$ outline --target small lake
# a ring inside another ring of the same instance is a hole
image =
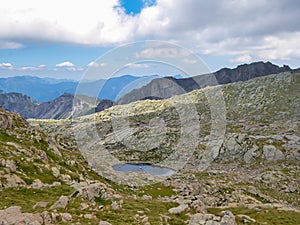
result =
[[[123,164],[114,165],[113,168],[114,170],[122,172],[142,172],[147,173],[152,175],[161,176],[170,176],[176,172],[172,169],[165,167],[158,166],[150,163],[125,163]]]

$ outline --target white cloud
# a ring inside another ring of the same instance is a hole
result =
[[[24,38],[34,40],[38,40],[84,44],[95,44],[100,45],[123,42],[129,39],[134,30],[135,20],[133,17],[126,15],[122,9],[118,0],[89,0],[88,2],[78,1],[72,1],[71,6],[69,1],[54,0],[50,1],[29,0],[23,1],[15,0],[11,0],[1,5],[0,12],[0,39],[7,39]],[[71,8],[71,10],[66,10]]]
[[[137,68],[141,69],[145,68],[149,68],[149,65],[144,63],[128,63],[130,64],[126,64],[125,67],[132,68]]]
[[[76,67],[68,67],[67,70],[73,72],[82,71],[85,69],[81,67],[74,68]]]
[[[104,67],[108,65],[105,63],[100,63],[100,64],[93,61],[91,62],[86,66],[89,67]]]
[[[45,65],[33,66],[18,66],[20,67],[14,66],[10,63],[0,63],[0,69],[7,69],[15,71],[36,71],[43,70],[45,67]]]
[[[182,49],[180,48],[162,47],[152,48],[147,48],[141,51],[136,53],[136,58],[139,59],[143,59],[162,58],[177,58],[189,56],[191,53],[187,50]]]
[[[148,39],[170,41],[193,50],[197,53],[212,55],[230,55],[233,60],[240,61],[248,60],[241,56],[251,56],[252,60],[261,59],[283,59],[300,58],[300,22],[300,15],[299,11],[300,1],[290,0],[274,0],[271,5],[269,0],[253,0],[249,1],[243,0],[213,0],[209,1],[199,0],[187,0],[183,1],[171,0],[158,0],[154,6],[152,0],[144,0],[149,7],[144,8],[139,15],[126,15],[124,10],[120,6],[119,0],[91,0],[87,2],[79,1],[66,1],[54,0],[50,1],[30,0],[23,1],[15,0],[10,0],[1,5],[0,12],[0,41],[0,48],[18,48],[23,47],[19,40],[46,41],[87,45],[111,46],[134,41]],[[139,53],[138,57],[146,56],[167,57],[173,57],[178,53],[165,49],[149,49]]]
[[[83,71],[86,70],[82,67],[77,67],[77,71]]]
[[[0,68],[8,69],[13,67],[14,66],[10,63],[0,63]]]
[[[24,66],[22,67],[18,67],[14,68],[15,70],[28,71],[35,71],[40,70],[40,68],[32,66]]]
[[[11,41],[6,41],[0,40],[0,49],[16,49],[25,47],[23,45],[23,44]],[[1,15],[0,17],[1,19]]]
[[[229,61],[232,61],[230,62],[245,63],[249,62],[253,59],[252,58],[251,56],[246,54],[247,55],[242,55],[235,58]]]
[[[73,63],[69,61],[64,61],[66,62],[63,62],[56,64],[56,67],[74,67],[75,65]]]

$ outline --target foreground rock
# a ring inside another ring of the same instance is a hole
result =
[[[236,225],[235,216],[229,211],[222,211],[223,217],[219,217],[211,214],[200,214],[200,213],[192,215],[190,221],[189,220],[189,225]]]
[[[4,210],[0,210],[0,224],[12,224],[17,225],[30,224],[28,223],[39,225],[43,224],[43,219],[41,215],[42,214],[23,213],[22,214],[21,207],[19,206],[13,206]]]

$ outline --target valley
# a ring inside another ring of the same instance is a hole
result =
[[[14,114],[2,111],[2,128],[1,141],[6,150],[2,151],[1,178],[2,186],[1,197],[6,200],[2,203],[0,215],[7,214],[11,210],[22,218],[34,218],[45,223],[73,223],[108,224],[262,224],[299,224],[299,146],[300,142],[299,123],[299,89],[300,75],[296,73],[282,73],[249,80],[249,81],[204,88],[185,94],[191,99],[197,110],[201,129],[196,140],[196,148],[190,153],[178,150],[184,155],[176,156],[180,159],[186,155],[190,157],[184,165],[179,165],[177,173],[158,182],[157,178],[136,172],[115,175],[110,165],[118,161],[124,162],[139,161],[157,163],[171,161],[165,160],[170,156],[175,156],[173,148],[177,145],[181,128],[177,108],[187,104],[180,95],[164,100],[144,100],[125,105],[115,106],[98,113],[72,119],[56,120],[28,120],[29,124]],[[207,98],[221,91],[226,107],[226,129],[221,143],[212,135],[211,110]],[[133,145],[123,126],[112,125],[115,118],[128,120],[130,130],[134,131],[133,136],[138,137],[139,142]],[[27,194],[40,193],[30,201],[27,201]],[[164,130],[158,117],[164,119],[166,125]],[[173,108],[171,102],[181,103]],[[10,208],[15,205],[20,206],[23,212],[18,208]],[[152,144],[158,140],[159,147]],[[17,196],[18,202],[13,198],[8,196]],[[27,160],[24,154],[31,155]],[[108,163],[107,159],[115,160]],[[161,135],[166,138],[160,140]],[[83,149],[89,145],[89,149]]]

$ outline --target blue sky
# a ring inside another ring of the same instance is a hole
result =
[[[54,0],[50,1],[29,0],[25,1],[12,0],[3,3],[0,9],[0,77],[20,75],[74,79],[80,79],[86,71],[97,64],[97,59],[109,52],[129,43],[148,40],[168,42],[189,50],[199,56],[209,69],[214,71],[223,67],[234,67],[240,64],[256,61],[270,61],[280,65],[287,64],[294,68],[299,67],[300,51],[300,34],[299,13],[300,3],[292,0],[274,0],[271,8],[267,0],[240,1],[214,0],[210,1],[196,0],[177,1],[173,0],[92,0],[88,2],[79,0],[75,2]],[[133,62],[130,67],[122,71],[136,75],[154,74],[167,75],[178,73],[174,68],[167,69],[159,63],[154,66],[132,66]],[[99,68],[112,65],[114,61],[103,63]],[[171,59],[178,56],[170,55]],[[195,75],[202,71],[195,71]],[[178,57],[187,57],[180,54]]]

